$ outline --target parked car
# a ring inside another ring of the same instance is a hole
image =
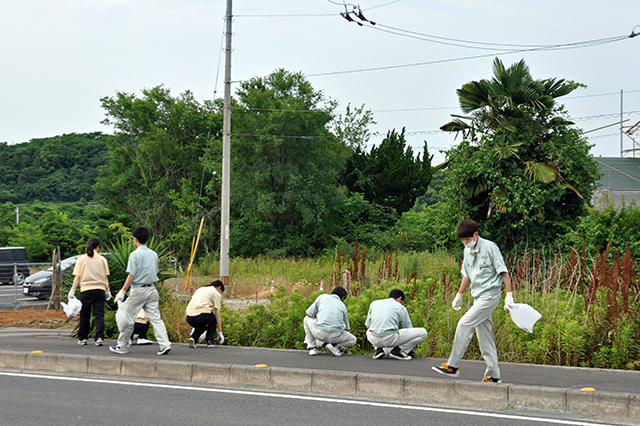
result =
[[[24,247],[0,247],[0,284],[14,284],[14,272],[15,274],[15,284],[19,285],[23,283],[26,277],[30,275],[26,251]]]
[[[23,294],[29,296],[36,297],[39,299],[46,299],[51,296],[52,288],[53,265],[47,269],[37,272],[25,279],[23,285]],[[76,255],[62,260],[60,266],[61,276],[61,280],[64,280],[66,276],[72,274],[75,264],[80,255]]]

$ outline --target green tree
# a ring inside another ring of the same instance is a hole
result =
[[[231,188],[231,251],[237,255],[255,255],[261,253],[273,255],[312,255],[324,249],[331,241],[331,235],[344,219],[335,215],[345,196],[337,181],[348,151],[347,147],[328,130],[336,103],[325,98],[322,92],[315,90],[301,73],[294,73],[279,69],[265,77],[256,77],[241,83],[237,93],[237,103],[232,112],[232,128],[231,157],[232,165]]]
[[[92,200],[94,196],[93,186],[97,177],[99,167],[105,164],[107,151],[106,144],[107,136],[99,132],[81,134],[72,133],[48,138],[34,139],[28,142],[12,145],[0,142],[0,203],[10,201],[16,203],[27,203],[36,200],[58,202],[73,202],[81,200]]]
[[[469,82],[457,91],[462,111],[472,115],[457,118],[442,127],[444,131],[463,132],[464,139],[459,145],[447,152],[447,161],[437,168],[448,169],[445,194],[458,208],[461,216],[468,216],[484,223],[483,232],[507,248],[520,244],[544,244],[567,232],[577,217],[584,215],[599,173],[597,164],[589,154],[590,146],[568,119],[563,107],[556,105],[555,99],[576,89],[580,84],[554,79],[534,80],[523,60],[506,69],[500,60],[496,59],[493,67],[494,79]]]
[[[417,198],[425,194],[432,178],[431,167],[432,156],[429,156],[426,141],[424,146],[422,160],[419,153],[416,157],[411,147],[406,145],[404,127],[400,133],[393,130],[389,131],[379,146],[373,146],[368,154],[358,147],[347,164],[347,173],[346,184],[351,191],[363,193],[365,199],[385,209],[396,219],[403,213],[412,208]]]
[[[113,97],[107,97],[100,99],[107,117],[102,123],[116,127],[116,132],[109,142],[109,162],[102,170],[95,188],[109,207],[116,212],[125,212],[131,217],[127,227],[144,224],[162,239],[169,241],[169,247],[185,259],[189,254],[191,237],[203,211],[206,212],[207,224],[201,242],[206,246],[217,246],[219,223],[215,193],[205,193],[199,200],[200,184],[207,185],[213,177],[211,172],[203,174],[203,163],[212,139],[221,137],[221,115],[212,102],[198,103],[188,91],[176,97],[171,96],[169,89],[159,86],[149,89],[143,89],[141,98],[133,94],[119,92]]]

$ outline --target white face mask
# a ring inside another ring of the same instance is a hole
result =
[[[471,241],[465,244],[465,248],[466,247],[470,249],[474,249],[472,248],[476,245],[477,241],[472,237]]]

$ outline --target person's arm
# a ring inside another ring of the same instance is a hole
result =
[[[457,293],[452,302],[452,308],[458,312],[461,308],[463,298],[463,294],[466,290],[470,283],[470,279],[464,276],[463,275],[459,289]]]
[[[134,279],[134,277],[132,274],[128,274],[128,275],[123,286],[121,290],[122,291],[126,293],[130,287]]]
[[[463,276],[461,282],[458,292],[460,294],[464,294],[470,283],[470,279],[466,277]]]
[[[220,333],[222,333],[221,317],[220,313],[220,309],[216,308],[215,311],[215,315],[217,323],[217,328]]]
[[[506,288],[507,292],[511,293],[512,291],[512,289],[510,277],[508,272],[503,272],[501,273],[503,281],[503,282]]]
[[[126,278],[122,288],[117,294],[114,300],[116,304],[120,301],[124,301],[126,291],[128,290],[131,285],[133,281],[134,277],[132,274],[128,274],[127,278]]]
[[[76,288],[78,287],[78,286],[80,282],[80,276],[78,275],[77,274],[74,278],[74,280],[71,288],[68,295],[68,299],[76,298],[75,297]]]

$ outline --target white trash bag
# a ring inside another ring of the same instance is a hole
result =
[[[127,327],[128,325],[133,324],[134,320],[128,315],[124,302],[120,301],[117,302],[118,308],[115,315],[117,325],[119,330],[121,331]]]
[[[81,310],[82,306],[82,305],[81,301],[76,298],[71,298],[68,304],[61,302],[64,311],[68,318],[73,318],[77,317]]]
[[[509,311],[512,320],[518,327],[527,332],[532,333],[535,323],[543,316],[528,304],[516,303]]]

